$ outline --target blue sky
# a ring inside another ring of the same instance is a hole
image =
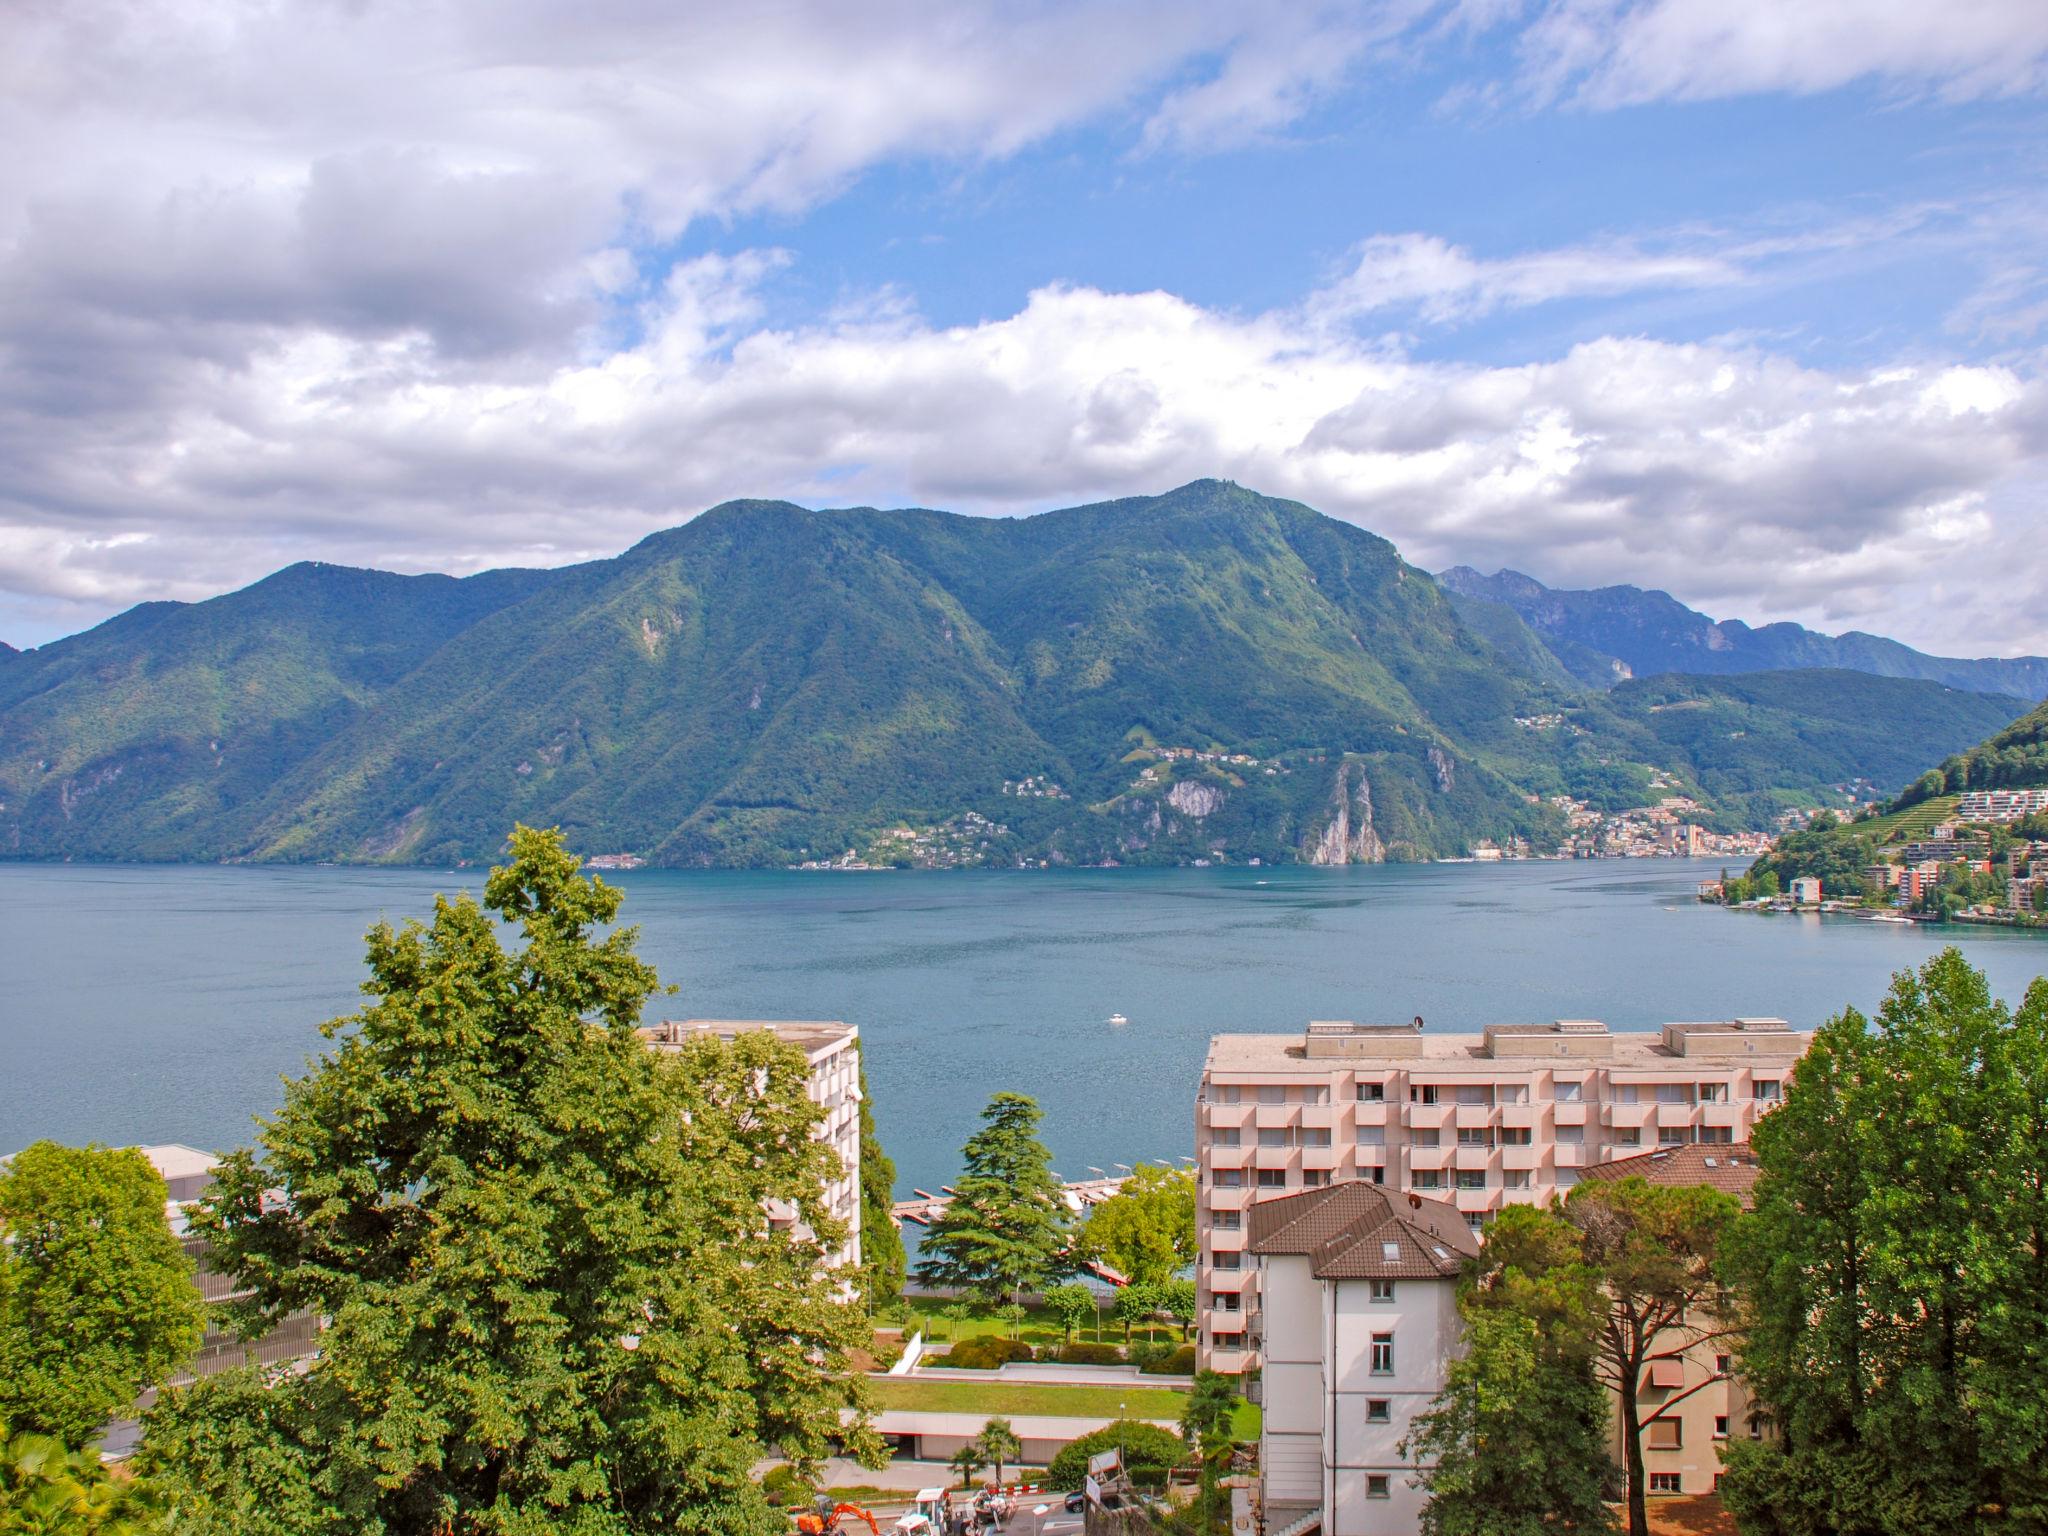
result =
[[[0,340],[0,639],[40,644],[143,599],[209,596],[299,558],[454,572],[601,556],[732,496],[934,505],[999,516],[1222,475],[1375,528],[1424,565],[1514,565],[1556,585],[1659,585],[1720,616],[1870,629],[1951,653],[2048,652],[2048,560],[2048,392],[2040,367],[2048,310],[2048,9],[2031,0],[1416,0],[1253,9],[1216,0],[846,5],[444,0],[276,11],[242,0],[116,7],[84,1],[38,13],[0,44]]]

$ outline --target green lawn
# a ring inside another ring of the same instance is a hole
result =
[[[990,1309],[971,1308],[968,1316],[956,1318],[945,1315],[945,1303],[919,1303],[912,1301],[890,1309],[876,1319],[878,1326],[902,1329],[906,1338],[910,1332],[923,1328],[929,1345],[941,1349],[963,1339],[993,1335],[1018,1338],[1036,1348],[1066,1342],[1058,1321],[1043,1308],[1028,1308],[1019,1332],[1013,1333],[1013,1324]],[[1122,1345],[1125,1341],[1123,1325],[1099,1312],[1097,1327],[1083,1326],[1074,1337],[1080,1340]],[[1132,1341],[1180,1342],[1181,1329],[1171,1323],[1156,1323],[1150,1326],[1140,1325],[1133,1330]]]
[[[1107,1424],[1123,1416],[1178,1423],[1186,1400],[1184,1393],[1166,1388],[1041,1384],[1002,1381],[970,1382],[890,1378],[869,1380],[876,1408],[1008,1416],[1047,1415],[1098,1419]],[[1260,1410],[1254,1403],[1240,1401],[1233,1430],[1239,1440],[1256,1440],[1260,1427]]]

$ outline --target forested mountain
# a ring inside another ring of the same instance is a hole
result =
[[[1930,656],[1892,640],[1856,631],[1831,637],[1788,622],[1753,628],[1737,620],[1715,621],[1662,592],[1625,585],[1587,590],[1552,589],[1517,571],[1503,570],[1490,577],[1461,565],[1440,573],[1438,582],[1464,600],[1506,606],[1536,632],[1562,665],[1583,683],[1605,687],[1627,679],[1665,673],[1735,674],[1808,668],[1841,669],[1889,677],[1923,679],[1959,689],[2036,700],[2048,698],[2048,657],[1961,659]]]
[[[303,565],[201,605],[151,604],[0,665],[0,852],[26,857],[447,861],[490,857],[513,820],[562,825],[585,852],[632,852],[665,864],[780,864],[847,853],[939,863],[1416,858],[1460,853],[1478,839],[1548,841],[1560,826],[1546,795],[1666,772],[1740,814],[1888,769],[1903,733],[1922,762],[1975,740],[2021,705],[1876,678],[1732,690],[1705,679],[1588,695],[1511,610],[1454,598],[1370,532],[1216,481],[1170,493],[1016,519],[730,502],[609,560],[556,570],[495,572],[458,581]]]
[[[2043,704],[1968,750],[1948,758],[1908,787],[1891,809],[1899,810],[1936,795],[1995,789],[2034,788],[2048,786],[2048,704]]]

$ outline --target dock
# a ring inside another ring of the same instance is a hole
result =
[[[956,1192],[949,1186],[942,1186],[938,1194],[914,1186],[912,1199],[892,1203],[891,1219],[899,1227],[906,1222],[926,1227],[946,1210]],[[1062,1185],[1063,1198],[1074,1215],[1085,1215],[1091,1208],[1108,1200],[1120,1190],[1125,1180],[1119,1175],[1068,1182]],[[1112,1287],[1128,1284],[1128,1278],[1108,1266],[1090,1263],[1085,1268]]]

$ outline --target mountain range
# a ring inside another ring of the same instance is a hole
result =
[[[1201,481],[1169,493],[1002,520],[915,509],[810,511],[784,502],[728,502],[605,561],[451,579],[302,564],[206,603],[148,603],[62,642],[0,656],[0,854],[13,857],[448,862],[492,857],[513,820],[564,826],[583,851],[629,853],[663,865],[778,865],[846,856],[914,863],[1352,861],[1458,855],[1480,840],[1549,843],[1563,830],[1559,794],[1614,808],[1672,792],[1694,795],[1726,826],[1752,824],[1859,780],[1891,785],[1984,737],[2025,709],[2019,698],[1861,670],[1640,678],[1592,689],[1569,651],[1510,604],[1442,585],[1369,531],[1224,482]]]
[[[1735,674],[1810,668],[1844,669],[1888,677],[1922,679],[1958,689],[2038,700],[2048,697],[2048,657],[1965,659],[1930,656],[1883,637],[1855,631],[1831,637],[1785,621],[1754,628],[1737,620],[1716,621],[1661,591],[1622,585],[1586,590],[1553,589],[1513,569],[1486,576],[1460,565],[1440,573],[1437,581],[1460,601],[1502,604],[1529,626],[1564,668],[1583,683],[1604,688],[1630,678],[1665,673]]]

